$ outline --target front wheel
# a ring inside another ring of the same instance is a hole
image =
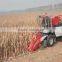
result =
[[[42,41],[42,47],[45,48],[47,47],[47,39],[44,39],[43,43]]]

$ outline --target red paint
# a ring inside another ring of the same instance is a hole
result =
[[[54,16],[56,17],[52,18],[52,24],[53,26],[57,26],[58,25],[60,20],[59,16]]]
[[[36,35],[36,39],[34,36],[32,39],[29,45],[28,50],[30,51],[34,51],[39,48],[42,42],[41,40],[40,42],[40,39],[42,36],[40,32],[39,31]]]

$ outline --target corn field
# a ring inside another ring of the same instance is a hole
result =
[[[32,33],[30,32],[21,32],[17,31],[19,32],[0,32],[0,62],[3,60],[5,60],[9,58],[10,57],[15,57],[19,55],[20,54],[27,53],[28,52],[27,49],[27,45],[29,42],[32,36]],[[36,16],[36,13],[32,13],[34,12],[30,13],[24,13],[16,14],[12,14],[12,13],[4,15],[0,15],[0,27],[13,27],[22,26],[20,27],[25,26],[36,26],[36,22],[35,22],[37,14]],[[27,22],[26,23],[26,21],[27,21]]]
[[[10,57],[15,57],[20,54],[27,53],[28,52],[27,49],[27,45],[29,41],[30,37],[33,37],[29,35],[31,35],[31,34],[27,32],[0,32],[0,60],[5,60],[9,58]]]

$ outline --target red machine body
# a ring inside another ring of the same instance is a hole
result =
[[[40,39],[41,39],[42,35],[39,31],[36,35],[36,37],[33,37],[28,47],[28,51],[34,51],[39,48],[42,42]]]
[[[60,17],[58,16],[56,16],[52,18],[52,25],[55,26],[59,25]]]

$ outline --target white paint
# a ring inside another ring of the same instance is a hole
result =
[[[56,37],[62,36],[62,26],[57,27],[55,29],[55,33]]]
[[[42,37],[41,38],[40,40],[42,41],[48,36],[46,35]]]

